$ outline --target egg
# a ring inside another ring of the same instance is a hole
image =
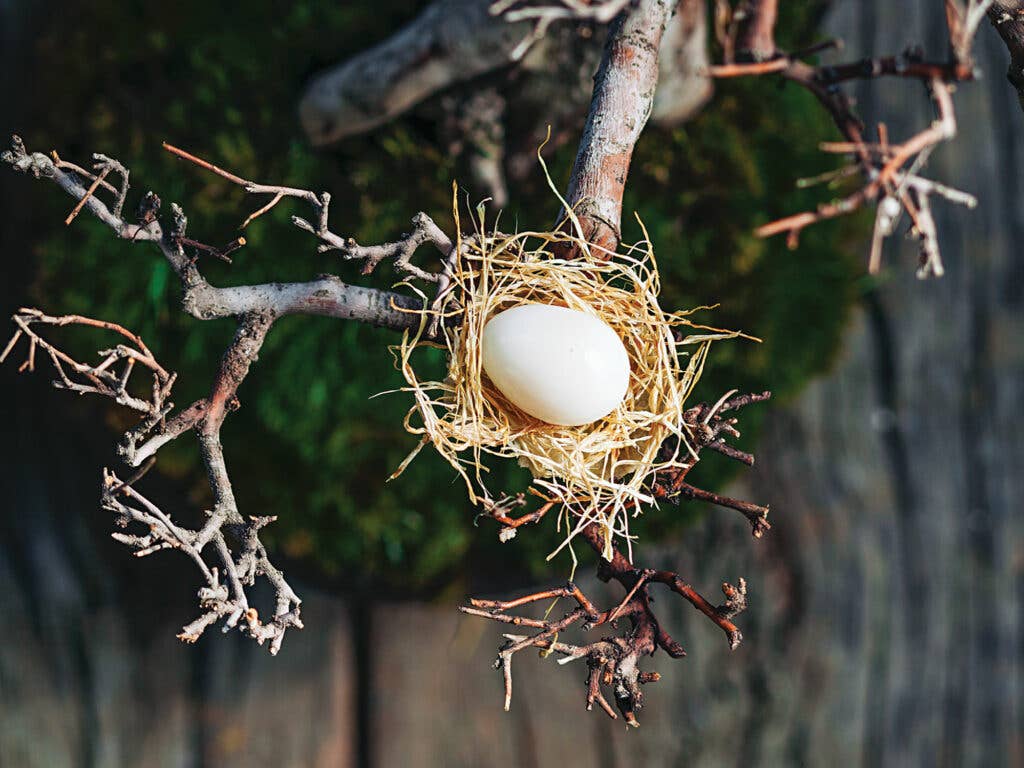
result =
[[[623,401],[628,387],[630,372],[629,358],[621,339],[610,326],[592,315],[564,307],[540,304],[526,304],[500,312],[485,324],[482,336],[482,363],[484,371],[499,391],[510,401],[526,413],[548,423],[564,426],[577,426],[587,424],[607,416]]]

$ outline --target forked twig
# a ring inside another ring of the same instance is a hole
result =
[[[728,27],[732,42],[725,49],[738,51],[744,60],[736,61],[730,56],[723,65],[710,68],[709,74],[719,78],[776,74],[809,90],[828,111],[847,142],[824,144],[823,151],[851,154],[852,164],[837,175],[846,178],[858,172],[866,183],[853,193],[818,206],[816,210],[792,215],[760,227],[754,231],[761,238],[785,233],[789,247],[796,248],[802,229],[818,222],[849,214],[869,204],[877,204],[868,271],[880,271],[882,242],[893,234],[904,210],[911,222],[910,234],[920,242],[919,277],[940,276],[944,273],[936,225],[931,213],[930,197],[935,194],[973,209],[977,203],[972,195],[947,188],[918,174],[934,147],[955,137],[957,128],[951,93],[956,83],[975,78],[975,71],[970,52],[976,31],[992,0],[972,0],[966,9],[956,0],[947,0],[951,53],[948,61],[926,61],[917,50],[909,49],[902,54],[827,66],[813,66],[801,60],[811,51],[787,53],[774,48],[775,0],[749,0],[745,20]],[[936,110],[936,119],[927,127],[900,144],[891,144],[880,128],[880,140],[875,145],[865,139],[863,126],[841,84],[852,79],[873,79],[886,77],[917,79],[923,84]]]

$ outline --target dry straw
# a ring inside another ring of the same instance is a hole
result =
[[[712,341],[741,335],[697,325],[688,320],[689,312],[666,313],[659,304],[660,281],[653,251],[647,239],[620,253],[600,252],[577,234],[565,232],[488,233],[480,220],[477,235],[459,241],[449,287],[425,310],[418,331],[405,333],[396,359],[415,402],[404,423],[409,432],[421,436],[421,442],[391,477],[397,477],[425,444],[431,443],[463,479],[472,502],[487,505],[501,496],[486,484],[489,457],[516,460],[532,473],[535,494],[561,505],[565,540],[550,556],[554,557],[587,524],[598,521],[605,532],[605,556],[610,559],[613,539],[620,536],[630,547],[629,519],[654,501],[649,489],[655,474],[697,461],[683,419],[685,404],[700,376]],[[481,342],[484,325],[499,312],[528,303],[559,305],[583,312],[606,322],[620,336],[629,356],[631,371],[626,399],[608,416],[590,424],[570,427],[548,424],[524,413],[502,395],[482,370]],[[436,326],[448,360],[447,376],[441,381],[422,381],[412,362],[418,348],[438,345],[424,339],[426,328]],[[678,447],[668,455],[661,448],[673,436]]]

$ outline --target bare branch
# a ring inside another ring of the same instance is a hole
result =
[[[622,199],[634,147],[650,115],[658,77],[658,55],[662,36],[675,4],[666,0],[638,0],[635,7],[623,14],[612,24],[601,65],[595,78],[594,94],[566,195],[566,201],[580,223],[585,240],[601,249],[613,251],[620,241]]]
[[[529,647],[562,654],[561,664],[584,658],[588,665],[586,706],[589,711],[596,702],[613,719],[617,716],[602,694],[602,686],[609,687],[628,725],[639,725],[635,714],[642,708],[641,684],[658,681],[659,674],[639,671],[638,661],[660,648],[674,658],[686,656],[684,648],[664,629],[651,607],[650,587],[659,583],[689,602],[724,632],[731,650],[742,642],[742,634],[732,619],[746,608],[746,582],[739,578],[737,585],[722,584],[725,602],[715,607],[675,572],[636,568],[618,549],[613,549],[611,560],[599,559],[598,577],[604,581],[617,581],[625,592],[617,604],[605,610],[598,609],[574,583],[508,600],[470,599],[470,605],[459,608],[463,613],[537,631],[530,635],[504,635],[509,641],[501,647],[495,665],[503,674],[506,711],[511,706],[512,684],[512,655]],[[737,435],[736,420],[728,414],[749,404],[769,399],[771,393],[737,395],[731,391],[713,405],[702,403],[687,410],[683,418],[695,450],[724,446],[724,437]],[[697,460],[697,456],[686,468],[657,479],[651,492],[659,499],[699,499],[740,510],[749,518],[756,537],[768,530],[767,508],[700,490],[684,482],[686,475]],[[509,511],[526,503],[521,495],[492,504],[484,514],[500,523],[503,532],[540,519],[553,505],[546,503],[535,512],[510,518]],[[619,637],[604,637],[587,645],[573,645],[558,641],[559,633],[574,625],[587,632],[606,625],[616,629],[619,619],[629,619],[631,627]],[[559,619],[535,618],[509,612],[548,600],[573,599],[575,607]],[[599,523],[589,523],[579,533],[599,557],[605,552],[605,531]],[[668,441],[662,451],[669,456],[681,449],[677,441]]]
[[[210,397],[195,403],[169,421],[164,419],[174,406],[168,400],[175,378],[159,364],[141,338],[118,324],[75,315],[52,317],[36,310],[22,309],[13,318],[17,329],[0,357],[2,363],[23,337],[30,347],[22,370],[33,370],[36,350],[46,353],[59,376],[53,386],[83,394],[103,395],[144,415],[140,425],[126,434],[120,453],[131,466],[139,466],[152,457],[158,448],[192,428],[198,430],[203,457],[217,504],[200,532],[184,529],[132,487],[144,471],[124,483],[105,469],[101,500],[102,506],[115,514],[115,520],[122,529],[135,522],[148,532],[142,535],[115,533],[114,538],[132,548],[138,558],[166,549],[180,549],[197,564],[207,584],[200,592],[200,604],[206,613],[183,630],[182,639],[195,640],[202,629],[223,618],[227,629],[237,626],[260,643],[269,641],[271,653],[277,653],[287,627],[301,627],[298,598],[268,559],[256,531],[275,518],[265,517],[244,520],[237,509],[219,443],[219,430],[227,411],[237,407],[236,393],[272,324],[269,316],[244,316],[235,338],[224,357]],[[62,327],[70,324],[115,332],[129,342],[98,353],[102,361],[95,365],[80,363],[39,334],[37,326]],[[248,602],[243,585],[253,585],[256,575],[265,575],[277,591],[277,609],[271,621],[263,624]],[[151,372],[152,384],[148,400],[128,391],[132,372],[139,369]],[[202,552],[211,542],[217,552],[219,566],[207,565]],[[241,544],[235,556],[226,541],[229,535]],[[225,575],[228,580],[226,586],[218,580]],[[141,447],[137,442],[148,437]]]
[[[103,507],[114,514],[117,525],[123,529],[133,525],[149,532],[144,535],[113,533],[113,538],[133,550],[138,558],[163,549],[177,549],[194,561],[203,576],[204,586],[198,591],[202,615],[184,627],[178,638],[194,643],[206,628],[221,620],[225,621],[225,631],[235,627],[262,645],[268,641],[271,654],[278,653],[287,628],[302,628],[300,609],[301,602],[284,580],[282,573],[269,563],[265,549],[258,539],[258,530],[277,518],[259,517],[233,523],[229,528],[239,543],[237,554],[232,553],[221,529],[211,536],[179,526],[157,506],[111,472],[104,470],[101,501]],[[277,596],[274,615],[267,621],[261,620],[257,611],[249,603],[244,587],[253,585],[259,575],[265,576],[274,588]],[[203,554],[212,540],[216,565],[208,564]]]
[[[184,291],[182,301],[184,310],[197,319],[212,319],[268,310],[279,316],[290,314],[312,314],[355,320],[398,330],[414,327],[418,323],[422,302],[411,295],[346,284],[333,275],[324,275],[312,281],[299,283],[275,283],[219,288],[210,284],[200,273],[196,259],[186,253],[183,241],[187,220],[179,207],[172,205],[172,220],[166,233],[159,217],[160,199],[150,191],[144,199],[138,223],[129,223],[99,199],[97,192],[105,187],[101,185],[87,200],[84,208],[113,230],[116,236],[130,242],[144,242],[156,245],[180,279]],[[17,170],[55,183],[77,201],[86,197],[87,190],[78,174],[64,161],[56,162],[42,153],[28,153],[19,137],[13,137],[11,150],[4,152],[0,158]]]
[[[296,216],[291,219],[296,226],[317,236],[321,242],[318,250],[322,253],[337,250],[345,260],[364,260],[363,274],[370,274],[383,260],[393,260],[397,270],[428,282],[440,282],[443,277],[443,272],[433,273],[423,270],[410,262],[411,257],[421,245],[428,242],[436,246],[443,259],[447,259],[453,248],[453,243],[424,212],[413,217],[413,231],[396,242],[372,246],[360,246],[351,238],[345,238],[330,231],[328,222],[330,195],[327,191],[318,195],[312,191],[289,187],[261,184],[246,180],[207,161],[165,142],[162,146],[171,153],[218,175],[244,188],[249,194],[269,194],[273,196],[269,202],[247,217],[242,225],[243,229],[256,218],[270,210],[286,197],[300,199],[310,204],[316,215],[315,224]]]
[[[817,222],[845,215],[873,203],[877,205],[869,269],[873,273],[880,269],[882,241],[894,233],[904,209],[912,223],[910,233],[922,244],[918,277],[939,276],[944,272],[929,196],[934,193],[973,208],[977,201],[965,193],[943,194],[944,187],[917,174],[935,147],[957,135],[952,98],[953,84],[974,78],[974,67],[970,52],[977,28],[990,4],[989,0],[972,0],[966,9],[956,0],[947,0],[947,16],[949,20],[951,59],[945,62],[926,62],[916,50],[909,50],[900,56],[890,56],[839,65],[814,67],[799,59],[824,47],[789,54],[775,49],[774,36],[776,0],[749,0],[744,22],[732,25],[727,32],[740,40],[726,49],[738,48],[742,62],[734,63],[728,56],[725,65],[711,68],[710,73],[719,78],[776,73],[810,91],[829,112],[847,143],[823,145],[823,150],[850,153],[854,164],[837,175],[845,178],[858,171],[866,181],[864,187],[845,197],[819,206],[816,211],[797,214],[758,228],[755,233],[763,237],[786,233],[789,247],[796,247],[802,229]],[[888,76],[917,79],[923,83],[935,106],[937,119],[930,125],[901,144],[889,144],[883,127],[879,125],[880,141],[873,145],[865,141],[863,127],[840,83],[853,79],[873,79]]]
[[[80,394],[95,394],[111,398],[116,402],[153,419],[161,418],[170,406],[166,402],[176,377],[161,366],[140,338],[118,324],[77,315],[49,316],[38,310],[23,308],[11,317],[17,329],[0,356],[0,363],[5,361],[21,338],[25,338],[29,346],[26,359],[18,371],[34,371],[36,351],[41,350],[47,355],[58,377],[53,383],[56,388],[69,390]],[[130,345],[121,344],[99,352],[100,362],[93,364],[79,362],[47,340],[36,330],[36,326],[62,327],[76,325],[107,330],[118,334],[128,341]],[[130,378],[137,365],[139,369],[147,369],[152,375],[151,391],[143,398],[129,391]]]
[[[124,435],[118,450],[128,466],[143,468],[125,483],[104,470],[102,501],[121,527],[140,527],[143,533],[116,532],[113,536],[140,557],[168,549],[180,549],[195,562],[205,583],[199,592],[201,615],[182,630],[181,639],[193,642],[208,627],[222,620],[226,631],[235,627],[276,653],[288,628],[301,628],[300,601],[277,568],[272,565],[257,534],[274,516],[244,517],[238,509],[221,444],[220,431],[228,413],[239,407],[238,391],[276,318],[293,313],[318,314],[360,320],[401,329],[418,325],[423,306],[413,297],[347,285],[329,274],[307,283],[283,283],[217,288],[209,284],[198,270],[198,254],[222,257],[245,242],[242,237],[225,249],[216,249],[186,236],[188,221],[180,207],[172,204],[170,223],[160,221],[160,198],[150,192],[143,198],[135,225],[121,218],[128,189],[128,170],[116,160],[97,154],[94,175],[57,157],[28,153],[18,137],[2,158],[17,170],[54,181],[76,201],[68,222],[86,210],[127,241],[154,243],[182,281],[184,309],[200,320],[234,315],[238,321],[236,334],[224,355],[208,396],[172,416],[174,405],[168,400],[175,377],[159,364],[141,338],[118,324],[75,315],[52,316],[27,308],[14,315],[15,332],[0,356],[0,363],[24,340],[28,350],[20,370],[34,370],[37,353],[46,354],[59,377],[53,383],[59,388],[105,396],[142,414],[142,421]],[[215,503],[199,530],[185,529],[133,488],[161,447],[189,431],[195,432]],[[445,286],[447,272],[428,273],[408,263],[420,243],[435,243],[449,266],[452,243],[425,215],[416,216],[414,233],[394,244],[361,248],[327,230],[329,194],[251,183],[183,151],[174,152],[244,187],[252,194],[272,194],[271,206],[261,208],[257,215],[288,196],[310,202],[317,214],[317,225],[297,221],[330,245],[337,241],[347,256],[365,258],[370,269],[384,258],[393,258],[399,269]],[[125,342],[100,352],[98,364],[79,362],[41,335],[38,327],[89,326],[118,334]],[[263,620],[249,602],[246,591],[260,575],[267,579],[277,594],[273,616]],[[131,382],[133,371],[148,370],[153,382],[143,397]],[[122,177],[119,187],[105,181],[114,172]],[[99,198],[100,194],[114,194],[112,207]]]

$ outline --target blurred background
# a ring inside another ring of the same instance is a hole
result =
[[[750,234],[760,224],[827,199],[830,190],[794,184],[837,167],[816,145],[835,134],[828,117],[808,94],[768,79],[717,83],[711,101],[686,120],[656,120],[640,140],[627,187],[625,240],[642,236],[628,213],[638,211],[657,249],[667,307],[721,304],[699,319],[760,336],[764,344],[730,343],[714,347],[696,398],[715,401],[726,389],[773,390],[773,402],[743,412],[741,446],[757,453],[757,466],[740,472],[715,455],[695,469],[696,484],[772,505],[772,532],[756,542],[741,515],[692,505],[652,512],[638,521],[638,563],[677,570],[708,597],[741,575],[750,585],[751,609],[739,619],[746,642],[730,654],[718,630],[666,594],[658,613],[690,653],[684,660],[650,659],[663,681],[648,688],[639,732],[583,709],[583,670],[523,655],[510,714],[501,711],[501,678],[491,667],[501,628],[455,613],[465,595],[506,594],[565,581],[571,562],[543,560],[558,539],[552,521],[502,545],[488,520],[475,527],[473,510],[445,464],[425,450],[398,482],[383,482],[415,443],[400,426],[409,403],[402,395],[370,396],[401,385],[387,349],[396,334],[323,318],[290,318],[275,326],[222,434],[242,512],[279,515],[267,538],[302,598],[306,630],[290,633],[276,659],[239,635],[210,631],[193,647],[174,638],[194,613],[197,573],[173,553],[137,561],[108,537],[113,523],[97,504],[100,468],[117,463],[112,446],[130,421],[103,403],[51,391],[47,372],[17,376],[15,364],[0,368],[0,627],[0,766],[609,766],[1024,765],[1024,530],[1019,405],[1024,393],[1021,109],[1005,78],[1006,50],[986,25],[976,47],[983,80],[961,86],[956,97],[960,136],[933,156],[931,175],[979,196],[975,212],[944,205],[937,213],[948,274],[940,280],[916,281],[914,245],[892,245],[879,278],[865,275],[871,217],[853,217],[808,229],[795,252]],[[84,165],[96,151],[121,159],[132,171],[131,206],[148,189],[185,206],[193,237],[226,243],[252,204],[227,182],[170,159],[159,147],[167,139],[248,178],[332,192],[333,229],[372,243],[396,236],[419,209],[452,231],[451,182],[457,179],[469,203],[506,194],[501,221],[546,228],[558,209],[532,156],[549,123],[556,139],[546,154],[556,184],[568,179],[603,30],[553,31],[570,69],[489,73],[453,86],[384,125],[318,149],[304,137],[296,106],[312,75],[387,38],[428,5],[407,0],[141,4],[101,0],[0,0],[0,55],[5,74],[3,132]],[[25,305],[116,320],[140,333],[166,367],[179,372],[177,403],[204,396],[234,323],[198,322],[179,311],[177,279],[149,249],[120,242],[84,214],[65,228],[69,200],[54,187],[0,172],[1,314]],[[938,0],[783,2],[779,47],[796,50],[833,35],[845,39],[842,60],[899,52],[916,42],[936,58],[946,54],[944,18]],[[368,278],[316,250],[282,205],[250,226],[234,264],[209,263],[204,272],[214,284],[303,279],[330,270],[348,281],[389,286],[390,271]],[[187,436],[164,448],[145,489],[184,520],[197,519],[210,495],[193,442]],[[920,85],[886,80],[856,87],[860,114],[901,139],[932,120]],[[83,355],[99,348],[96,338],[65,337]],[[610,601],[615,593],[585,576],[585,589]],[[481,168],[481,156],[502,172],[504,188]],[[524,482],[510,467],[507,488]]]

